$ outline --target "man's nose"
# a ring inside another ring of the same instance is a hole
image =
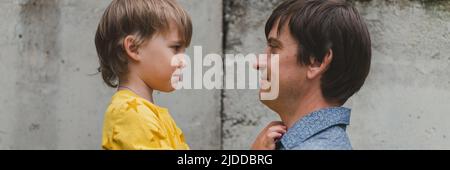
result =
[[[253,68],[257,70],[262,70],[266,69],[267,65],[267,52],[266,54],[262,54],[258,56],[256,61],[253,65]]]

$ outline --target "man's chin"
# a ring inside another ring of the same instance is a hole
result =
[[[264,104],[266,107],[275,112],[277,112],[276,107],[276,100],[260,100],[262,104]]]
[[[275,111],[276,113],[277,104],[279,101],[279,97],[273,98],[270,99],[272,100],[264,99],[264,97],[268,97],[263,95],[266,94],[270,94],[272,89],[270,88],[268,89],[260,89],[259,94],[259,96],[258,96],[261,103],[263,104],[273,111]]]
[[[264,104],[269,103],[270,103],[274,100],[266,100],[263,98],[263,94],[265,93],[267,93],[265,94],[270,93],[270,89],[266,90],[260,89],[259,93],[259,97],[258,95],[260,101]]]

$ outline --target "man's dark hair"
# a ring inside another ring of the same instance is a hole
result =
[[[321,79],[321,87],[322,93],[326,100],[330,102],[337,102],[342,105],[362,87],[369,73],[371,62],[371,39],[366,25],[356,8],[344,0],[289,0],[284,2],[275,9],[266,24],[265,31],[267,39],[274,26],[278,21],[278,35],[287,21],[292,36],[298,43],[299,50],[297,56],[298,64],[308,65],[312,64],[311,59],[321,63],[331,48],[333,54],[333,58],[328,69],[323,75]]]

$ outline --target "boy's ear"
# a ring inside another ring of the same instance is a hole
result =
[[[313,58],[309,59],[311,60],[311,64],[308,67],[307,74],[307,78],[310,79],[314,79],[321,76],[322,74],[326,72],[332,61],[333,57],[333,52],[330,48],[328,52],[324,57],[323,60],[321,63]]]
[[[138,46],[136,44],[136,37],[131,35],[129,35],[125,37],[123,44],[124,44],[124,48],[126,52],[130,59],[137,61],[141,61],[139,60],[141,59],[139,55]]]

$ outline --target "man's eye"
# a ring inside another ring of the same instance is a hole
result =
[[[273,44],[268,44],[268,46],[272,49],[277,49],[279,47],[277,45]]]
[[[269,48],[270,53],[272,54],[276,53],[277,47],[271,46]]]

